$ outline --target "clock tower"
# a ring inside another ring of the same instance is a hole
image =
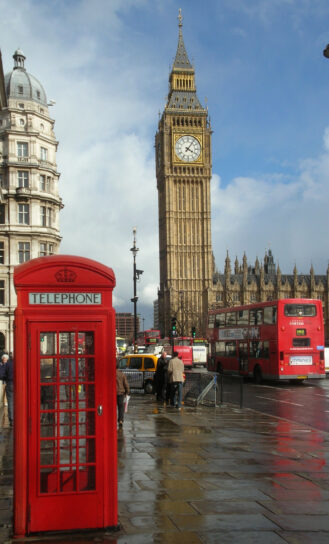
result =
[[[195,82],[195,71],[188,58],[183,39],[181,10],[179,10],[179,31],[177,52],[169,78],[169,93],[164,111],[159,121],[155,142],[156,156],[156,172],[158,193],[159,225],[160,287],[158,294],[159,322],[162,334],[168,335],[173,317],[177,318],[177,333],[182,336],[190,336],[192,327],[196,327],[196,334],[202,336],[205,332],[209,293],[212,287],[212,272],[213,266],[211,236],[210,185],[211,175],[211,130],[207,109],[202,106],[197,97]]]

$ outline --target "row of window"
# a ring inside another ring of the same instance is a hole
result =
[[[325,303],[325,294],[320,293],[315,296],[308,295],[298,295],[298,298],[316,298]],[[235,303],[241,303],[241,293],[229,293],[229,298]],[[257,293],[251,293],[248,298],[250,303],[254,303],[259,302],[258,295]],[[224,292],[220,292],[216,294],[216,302],[222,302],[224,299]],[[292,298],[292,294],[288,292],[286,293],[281,293],[281,298]],[[272,294],[267,296],[266,300],[269,301],[279,298]]]
[[[29,171],[19,170],[17,173],[17,187],[30,188],[29,175]],[[51,192],[51,185],[53,180],[52,177],[41,174],[39,177],[39,190],[45,192]],[[4,181],[0,175],[0,181],[1,187],[5,188],[4,185]]]
[[[55,217],[55,211],[51,207],[45,206],[40,206],[40,225],[47,227],[52,227],[54,223]],[[30,205],[23,203],[18,205],[18,223],[22,225],[30,225]],[[5,204],[0,204],[0,224],[6,224],[5,209]]]
[[[248,325],[275,324],[277,316],[277,306],[269,306],[269,307],[247,310],[242,310],[222,313],[214,314],[209,314],[208,324],[209,328],[215,328],[228,326],[241,325],[243,326]]]
[[[40,225],[43,226],[52,227],[53,223],[54,216],[54,212],[51,207],[44,206],[40,206]],[[30,204],[18,204],[18,224],[30,225]]]
[[[31,257],[31,246],[30,242],[18,242],[18,262],[21,263],[28,261]],[[54,254],[54,244],[46,242],[40,242],[39,249],[39,257],[43,256],[50,255]],[[4,241],[0,241],[0,264],[5,264],[5,245]]]
[[[31,258],[31,246],[30,242],[18,242],[18,260],[20,264],[29,261]],[[48,255],[52,255],[54,252],[54,244],[52,243],[40,242],[39,249],[39,255],[40,257]]]
[[[23,95],[24,93],[24,86],[22,85],[18,85],[17,90],[19,95]],[[39,100],[41,98],[41,94],[39,90],[36,90],[36,96]],[[30,88],[26,88],[26,92],[29,93],[30,93]]]
[[[29,155],[29,146],[28,142],[17,142],[17,154],[18,158],[27,158]],[[40,160],[45,161],[49,160],[48,159],[48,149],[44,147],[40,146]]]
[[[236,303],[236,302],[240,302],[241,298],[241,297],[240,293],[230,293],[229,296],[232,301]],[[216,302],[219,302],[224,300],[224,293],[221,292],[216,294]],[[256,293],[251,293],[249,296],[250,303],[251,302],[257,302],[257,298],[258,298]],[[273,297],[269,299],[267,300],[272,300],[273,298]]]
[[[202,120],[199,118],[194,118],[184,117],[178,116],[180,117],[174,117],[173,120],[173,126],[196,126],[201,127],[202,125]]]
[[[198,175],[203,174],[203,168],[201,167],[188,167],[182,166],[184,167],[179,166],[177,167],[175,166],[173,170],[174,170],[174,174],[178,174],[180,175],[184,174],[191,175]]]
[[[4,119],[0,119],[0,128],[5,126],[7,125],[5,124],[10,125],[10,120],[8,119],[9,120]],[[19,118],[19,125],[21,126],[25,126],[26,124],[26,120],[23,118]],[[45,130],[45,125],[42,123],[40,123],[40,130],[43,131]],[[24,105],[23,106],[24,108]]]
[[[216,313],[211,313],[208,320],[209,328],[217,328],[238,325],[244,326],[249,325],[276,324],[277,315],[277,306],[269,306],[267,307],[225,312],[214,314]],[[316,308],[314,304],[288,303],[284,305],[284,315],[288,317],[313,317],[317,315]]]
[[[236,341],[230,341],[226,342],[216,342],[215,346],[215,350],[216,356],[221,357],[237,357],[244,358],[242,357],[263,358],[269,358],[269,341],[254,341],[241,343],[238,345]]]

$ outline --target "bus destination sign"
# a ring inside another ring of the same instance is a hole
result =
[[[35,293],[31,292],[33,293],[29,293],[29,304],[34,305],[100,305],[102,302],[102,298],[101,293],[79,292],[49,292]]]

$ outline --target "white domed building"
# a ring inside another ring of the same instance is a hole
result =
[[[63,205],[58,191],[59,174],[57,170],[56,153],[58,144],[54,132],[54,120],[50,118],[46,93],[40,82],[32,75],[26,71],[24,54],[20,49],[14,52],[14,68],[4,76],[0,54],[0,350],[13,351],[13,323],[16,298],[13,282],[13,270],[16,265],[37,257],[58,253],[61,239],[59,228],[59,212]]]

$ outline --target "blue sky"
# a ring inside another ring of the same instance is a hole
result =
[[[178,35],[177,9],[182,8],[184,40],[188,54],[195,66],[198,97],[204,105],[207,100],[213,131],[212,228],[213,248],[218,268],[222,271],[227,248],[232,259],[241,258],[245,250],[250,263],[263,256],[266,248],[271,247],[283,273],[291,273],[295,263],[299,272],[308,273],[312,262],[316,273],[325,274],[329,257],[328,228],[329,178],[329,61],[323,57],[322,50],[329,41],[329,4],[327,0],[208,0],[202,3],[197,0],[47,0],[21,0],[17,3],[0,0],[0,41],[5,73],[13,68],[13,51],[20,46],[26,55],[26,69],[42,82],[49,98],[57,101],[51,112],[56,121],[55,130],[59,143],[58,168],[61,173],[60,190],[65,206],[61,214],[62,252],[88,256],[113,267],[117,277],[115,303],[117,311],[132,311],[132,257],[129,249],[132,244],[132,228],[137,225],[138,267],[145,271],[138,286],[139,310],[149,324],[159,279],[157,203],[154,154],[154,141],[159,111],[163,111],[168,90],[168,75],[176,51]]]

